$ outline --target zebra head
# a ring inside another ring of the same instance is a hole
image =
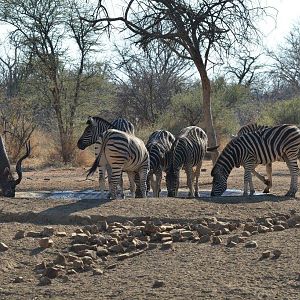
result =
[[[113,128],[112,124],[103,119],[99,117],[93,117],[89,116],[87,122],[86,121],[87,126],[79,139],[77,143],[77,147],[81,150],[83,150],[97,141],[102,133],[110,128]]]
[[[7,155],[4,146],[3,142],[1,137],[1,145],[0,149],[1,155],[1,160],[2,160],[0,168],[0,186],[2,191],[2,195],[5,197],[15,197],[15,190],[17,185],[21,182],[22,178],[22,166],[21,168],[22,161],[30,155],[31,148],[30,147],[30,142],[26,143],[25,142],[26,149],[26,153],[17,161],[16,166],[16,171],[18,175],[18,179],[14,179],[13,175],[11,171]]]
[[[227,188],[227,181],[228,175],[226,175],[225,169],[221,166],[216,164],[213,168],[211,172],[211,176],[213,177],[213,181],[211,195],[212,197],[216,196],[220,196],[224,193]]]
[[[170,168],[166,170],[166,185],[168,193],[167,196],[170,197],[176,197],[177,195],[178,190],[179,186],[179,170],[174,170],[174,168]]]

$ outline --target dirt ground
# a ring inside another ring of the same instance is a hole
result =
[[[286,165],[279,162],[273,165],[273,186],[271,195],[247,197],[227,197],[190,199],[180,198],[164,198],[130,199],[109,201],[99,200],[52,200],[25,198],[0,198],[0,242],[8,246],[7,250],[0,249],[0,299],[249,299],[300,299],[300,221],[292,226],[289,221],[300,213],[300,191],[295,199],[283,197],[289,187],[290,178]],[[87,268],[71,273],[67,271],[67,266],[61,267],[57,276],[47,283],[41,281],[45,271],[38,269],[37,265],[44,261],[48,269],[59,253],[68,257],[75,231],[84,232],[95,224],[104,231],[96,232],[95,236],[108,234],[110,228],[120,227],[124,230],[138,231],[148,224],[155,224],[156,228],[180,228],[186,232],[195,231],[199,223],[217,226],[215,222],[228,225],[231,231],[219,230],[213,232],[214,236],[206,243],[199,240],[200,234],[196,238],[173,242],[170,248],[163,250],[162,243],[144,235],[138,239],[147,241],[147,249],[136,251],[137,255],[123,259],[114,253],[93,259],[93,268]],[[91,180],[85,180],[85,170],[78,168],[66,168],[31,171],[26,171],[17,191],[60,190],[82,190],[98,187],[96,174]],[[272,228],[265,233],[254,232],[243,242],[237,243],[231,247],[227,245],[230,237],[246,231],[246,225],[256,226],[260,220],[267,220],[268,216],[273,223]],[[45,249],[38,244],[42,236],[34,237],[30,236],[29,232],[41,233],[47,225],[53,227],[53,246]],[[204,162],[200,183],[200,190],[211,190],[211,162]],[[243,189],[243,169],[235,169],[229,179],[228,188]],[[264,185],[255,178],[254,182],[257,191],[263,191]],[[22,229],[25,233],[24,238],[15,238],[15,233]],[[256,241],[257,247],[251,248],[245,247],[248,241]],[[262,252],[270,250],[270,258],[262,259]],[[282,254],[275,259],[273,250],[280,250]],[[67,236],[60,236],[57,232],[65,232]],[[257,169],[265,174],[264,166]],[[183,173],[181,186],[185,185]],[[102,229],[107,222],[108,229]]]

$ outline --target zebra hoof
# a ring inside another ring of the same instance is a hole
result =
[[[266,187],[263,191],[263,193],[270,193],[270,192],[269,188]]]
[[[195,198],[199,198],[199,193],[198,192],[194,192],[196,193],[194,194]]]

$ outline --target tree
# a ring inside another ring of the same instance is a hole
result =
[[[181,91],[186,79],[186,74],[190,65],[189,63],[176,57],[169,49],[165,49],[160,45],[156,45],[145,53],[141,53],[138,49],[131,49],[126,48],[118,51],[120,59],[116,66],[117,71],[114,76],[118,84],[118,95],[117,99],[119,103],[118,108],[119,114],[127,116],[132,119],[138,118],[138,121],[142,123],[154,123],[159,115],[164,113],[169,107],[173,95]]]
[[[213,121],[211,107],[211,86],[208,74],[208,69],[217,63],[222,63],[222,59],[231,49],[239,44],[245,44],[249,42],[259,42],[259,31],[255,25],[255,21],[262,17],[266,12],[266,8],[261,7],[259,1],[257,6],[255,5],[256,1],[234,0],[223,0],[193,1],[175,0],[171,1],[167,0],[129,0],[125,6],[124,15],[120,17],[94,19],[94,24],[105,21],[123,21],[128,29],[133,33],[132,37],[137,43],[146,49],[152,42],[159,42],[167,46],[180,57],[190,60],[194,63],[202,83],[203,103],[203,110],[205,125],[211,147],[217,144]],[[103,7],[101,0],[98,8]]]
[[[285,99],[300,95],[300,22],[296,23],[292,29],[286,37],[285,39],[285,43],[279,47],[278,51],[269,52],[269,54],[274,61],[271,72],[271,77],[272,75],[274,85],[274,89],[277,90],[277,98]]]
[[[79,16],[86,16],[92,13],[91,8],[84,3],[80,7],[76,1],[40,0],[32,0],[20,1],[12,0],[10,1],[0,1],[0,18],[1,20],[14,26],[14,30],[11,33],[11,39],[18,42],[29,55],[33,57],[32,64],[37,76],[39,84],[39,89],[43,96],[50,104],[55,114],[59,133],[59,139],[61,147],[61,152],[64,162],[69,162],[72,158],[74,147],[74,121],[79,103],[82,80],[84,80],[84,69],[88,56],[94,49],[93,47],[97,45],[101,28],[82,21]],[[66,71],[67,67],[71,66],[71,62],[67,55],[67,43],[68,39],[74,40],[77,46],[78,60],[73,63],[72,75],[75,73],[75,77],[74,84],[69,80],[74,77],[69,76]]]

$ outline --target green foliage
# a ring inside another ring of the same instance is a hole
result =
[[[284,124],[294,124],[299,126],[300,124],[300,98],[295,98],[297,99],[287,100],[282,100],[275,103],[266,107],[265,108],[262,114],[260,120],[259,118],[260,123],[269,125]]]

